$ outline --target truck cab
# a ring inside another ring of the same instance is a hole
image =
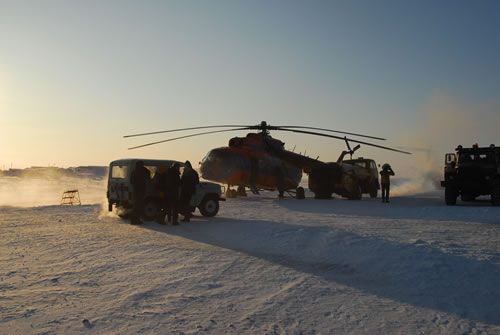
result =
[[[174,160],[166,160],[140,159],[135,158],[131,159],[123,159],[112,161],[109,166],[109,171],[107,187],[108,210],[112,212],[114,207],[118,215],[123,217],[127,215],[133,207],[135,201],[133,189],[130,178],[137,161],[141,160],[150,173],[150,177],[146,182],[146,193],[143,199],[144,203],[142,216],[147,220],[151,220],[157,217],[162,205],[161,195],[156,186],[157,174],[161,167],[169,168],[173,163],[177,162],[181,167],[181,173],[184,166],[183,162],[178,162]],[[212,217],[218,213],[219,207],[219,201],[223,201],[221,187],[219,184],[208,182],[200,182],[197,186],[196,192],[191,199],[191,206],[194,211],[197,207],[203,216]]]
[[[440,185],[445,188],[445,200],[447,205],[455,205],[459,195],[462,201],[473,201],[479,196],[486,195],[490,195],[492,204],[496,206],[500,206],[500,148],[493,145],[486,147],[480,147],[476,145],[469,148],[458,146],[455,153],[447,153],[445,156],[444,179]]]

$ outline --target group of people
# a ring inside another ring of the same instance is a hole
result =
[[[179,225],[179,213],[185,217],[180,221],[189,222],[192,215],[191,204],[191,199],[196,190],[196,186],[199,182],[199,178],[198,174],[192,167],[191,162],[185,161],[182,176],[180,170],[181,166],[179,162],[174,162],[170,167],[162,166],[161,165],[154,178],[154,185],[161,196],[162,202],[157,221],[161,224],[165,224],[170,223],[174,225]],[[140,216],[144,208],[144,198],[146,191],[146,184],[150,177],[150,172],[144,165],[143,161],[137,161],[135,168],[131,175],[131,181],[134,191],[135,199],[131,217],[131,224],[141,224]]]

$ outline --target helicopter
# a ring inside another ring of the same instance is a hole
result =
[[[130,150],[191,137],[233,131],[253,130],[259,132],[250,132],[244,137],[234,137],[229,140],[228,146],[216,148],[209,151],[200,163],[200,172],[203,179],[229,185],[226,191],[226,197],[246,196],[245,188],[249,188],[255,194],[259,190],[272,190],[283,189],[292,194],[298,199],[304,199],[304,189],[299,186],[303,172],[309,175],[308,187],[318,199],[330,198],[333,192],[349,199],[361,199],[361,190],[356,174],[356,166],[342,163],[344,156],[348,154],[352,156],[354,152],[360,148],[361,144],[406,154],[412,154],[405,151],[347,137],[346,135],[367,138],[374,140],[385,140],[384,138],[324,128],[301,126],[273,126],[264,121],[257,125],[215,125],[183,128],[127,135],[123,136],[126,138],[176,132],[212,129],[217,128],[231,128],[205,131],[129,147]],[[271,136],[269,131],[283,131],[332,138],[345,141],[348,150],[342,152],[337,162],[325,162],[285,149],[285,143]],[[358,144],[353,148],[350,147],[350,142]],[[334,135],[330,133],[338,133],[345,136]],[[231,189],[234,185],[238,190]]]

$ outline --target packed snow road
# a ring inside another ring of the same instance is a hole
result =
[[[231,199],[222,205],[219,216],[211,219],[196,216],[191,223],[174,226],[162,226],[152,222],[137,227],[102,212],[99,205],[71,207],[0,208],[0,334],[64,334],[69,333],[110,334],[200,334],[500,334],[500,209],[483,202],[457,207],[446,207],[437,195],[394,198],[391,204],[383,204],[375,199],[364,199],[360,202],[344,200],[277,200],[270,194],[239,199]]]

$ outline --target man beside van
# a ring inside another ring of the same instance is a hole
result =
[[[181,179],[181,184],[180,201],[181,211],[184,216],[182,220],[184,222],[189,222],[192,215],[191,212],[191,197],[195,194],[196,190],[196,186],[199,182],[199,178],[198,174],[192,167],[191,163],[187,160],[184,165],[184,170]]]
[[[144,162],[140,160],[136,162],[135,167],[131,174],[130,180],[133,187],[133,197],[134,201],[133,208],[131,215],[131,224],[141,224],[140,216],[142,215],[144,202],[144,198],[146,190],[146,181],[150,179],[150,173],[148,169],[144,167]]]
[[[172,223],[174,225],[178,225],[179,200],[180,182],[180,164],[175,161],[167,171],[166,171],[164,188],[164,196],[166,208],[167,221]]]

